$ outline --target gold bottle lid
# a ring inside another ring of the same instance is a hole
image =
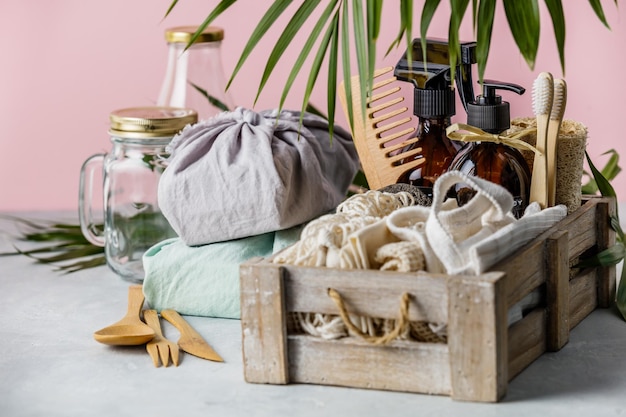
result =
[[[188,43],[198,28],[198,26],[181,26],[167,29],[165,32],[165,38],[168,43]],[[224,37],[224,31],[221,27],[207,26],[194,43],[203,43],[221,41]]]
[[[132,108],[126,108],[113,111],[110,115],[110,135],[128,138],[143,138],[172,137],[185,127],[186,125],[196,123],[198,118],[196,111],[187,108],[165,107],[136,107]]]

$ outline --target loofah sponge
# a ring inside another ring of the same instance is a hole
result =
[[[557,153],[556,200],[556,204],[565,204],[568,209],[568,214],[573,212],[580,207],[582,198],[581,187],[583,172],[583,165],[587,134],[587,127],[579,122],[571,120],[563,120],[558,138]],[[536,127],[536,118],[513,118],[509,132],[512,133],[530,127]],[[533,166],[534,156],[533,151],[521,151],[531,170]],[[536,134],[530,134],[522,139],[534,146],[536,142]]]

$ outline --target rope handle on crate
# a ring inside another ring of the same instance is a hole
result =
[[[335,289],[329,287],[328,292],[329,297],[333,300],[339,309],[339,313],[345,325],[350,331],[359,336],[368,342],[377,345],[384,345],[389,343],[406,332],[409,326],[409,308],[410,294],[406,292],[401,296],[399,320],[397,320],[393,330],[381,336],[372,336],[365,333],[352,322],[347,311],[343,298]]]

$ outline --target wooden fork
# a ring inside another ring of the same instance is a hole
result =
[[[155,332],[155,337],[146,345],[146,349],[152,359],[155,367],[159,367],[159,358],[164,367],[168,367],[171,356],[172,363],[177,367],[179,363],[179,349],[176,343],[171,342],[163,336],[161,328],[158,314],[156,310],[144,310],[143,312],[145,321]]]
[[[388,67],[374,71],[375,82],[372,88],[372,95],[366,98],[366,113],[364,119],[362,112],[359,82],[359,76],[353,76],[351,80],[353,121],[354,125],[352,135],[359,158],[370,189],[378,189],[384,186],[397,183],[402,174],[425,163],[423,158],[415,159],[416,154],[421,153],[421,148],[408,149],[408,145],[415,143],[419,139],[411,135],[408,139],[400,140],[401,138],[409,135],[415,131],[415,127],[408,124],[413,121],[413,116],[407,113],[408,107],[395,108],[404,101],[404,97],[399,95],[400,87],[394,84],[395,76],[376,81],[376,79],[392,71],[394,67]],[[345,115],[349,116],[344,82],[340,82],[339,96]]]

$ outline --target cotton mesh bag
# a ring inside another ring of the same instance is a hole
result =
[[[343,199],[359,167],[358,157],[350,136],[344,129],[336,127],[331,141],[327,121],[320,117],[306,113],[302,114],[298,112],[273,110],[260,112],[239,108],[231,112],[225,112],[213,118],[186,127],[170,144],[168,166],[161,178],[158,191],[158,199],[161,210],[179,236],[187,245],[194,246],[241,238],[284,229],[309,221],[335,208]]]

